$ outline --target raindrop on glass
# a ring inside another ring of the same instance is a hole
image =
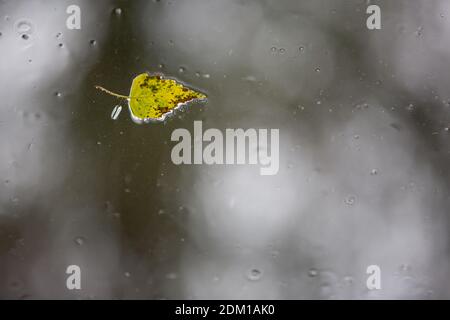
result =
[[[122,106],[118,105],[116,105],[113,110],[111,114],[111,119],[115,120],[118,119],[119,116],[122,110]]]
[[[412,267],[408,264],[404,264],[400,265],[399,269],[401,273],[410,273],[412,269]]]
[[[316,277],[318,275],[318,271],[315,269],[310,269],[308,273],[308,276],[311,277]]]
[[[74,240],[75,243],[80,246],[84,244],[85,243],[85,239],[82,237],[76,237]]]
[[[353,284],[353,278],[350,276],[346,276],[343,278],[343,282],[345,286],[346,285],[349,286]]]
[[[252,281],[257,281],[261,279],[262,275],[262,271],[258,269],[254,268],[250,270],[249,269],[247,276],[248,279]]]
[[[346,197],[344,201],[344,203],[350,206],[355,204],[356,200],[356,197],[352,195],[350,195]]]
[[[33,31],[32,23],[30,21],[26,20],[19,20],[15,25],[15,30],[20,34],[31,34]]]

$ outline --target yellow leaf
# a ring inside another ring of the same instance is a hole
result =
[[[194,101],[206,100],[206,95],[189,88],[173,79],[166,78],[161,74],[155,74],[151,75],[147,73],[142,73],[134,78],[131,87],[129,96],[117,94],[97,85],[96,88],[116,97],[128,100],[129,109],[133,120],[139,123],[145,122],[162,121],[177,108]]]

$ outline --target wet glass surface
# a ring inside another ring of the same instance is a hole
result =
[[[21,299],[51,298],[80,299],[191,299],[295,299],[450,298],[449,255],[449,181],[450,128],[449,57],[450,3],[446,1],[377,1],[382,9],[382,30],[369,31],[366,26],[368,1],[231,0],[104,1],[77,1],[81,9],[81,30],[68,30],[66,25],[68,1],[0,1],[0,298]],[[261,176],[257,167],[250,165],[173,165],[171,133],[178,128],[193,130],[193,122],[201,119],[204,128],[276,128],[280,129],[279,172],[273,176]],[[126,103],[94,89],[97,84],[127,96],[133,77],[143,72],[161,72],[208,94],[208,103],[194,103],[163,122],[138,125],[131,120]],[[66,289],[66,267],[78,264],[82,273],[82,290]],[[382,290],[367,290],[367,266],[379,265],[382,272]],[[117,104],[123,109],[115,121],[110,117]]]

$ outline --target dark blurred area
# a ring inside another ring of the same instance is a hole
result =
[[[0,1],[0,299],[450,299],[449,257],[450,151],[450,1],[275,0],[45,1]],[[177,128],[192,130],[194,120],[202,120],[204,128],[280,128],[280,170],[275,176],[260,176],[256,166],[173,165],[171,133]],[[118,120],[111,120],[111,111],[120,101],[94,89],[97,84],[127,95],[134,75],[144,72],[162,72],[207,93],[207,104],[195,103],[161,123],[138,125],[132,121],[125,104]],[[366,289],[366,267],[374,264],[382,268],[382,290]],[[366,26],[368,4],[381,6],[382,29],[370,31]],[[67,265],[80,265],[82,290],[66,289]],[[81,30],[68,30],[66,7],[77,4],[81,10]]]

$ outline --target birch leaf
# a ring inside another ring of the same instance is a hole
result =
[[[135,77],[132,82],[129,96],[117,94],[97,85],[96,88],[116,97],[128,100],[129,109],[133,120],[139,123],[146,122],[162,121],[177,108],[195,101],[202,101],[207,99],[206,95],[193,89],[189,88],[173,79],[166,78],[161,74],[157,74],[151,75],[147,73],[142,73]]]

